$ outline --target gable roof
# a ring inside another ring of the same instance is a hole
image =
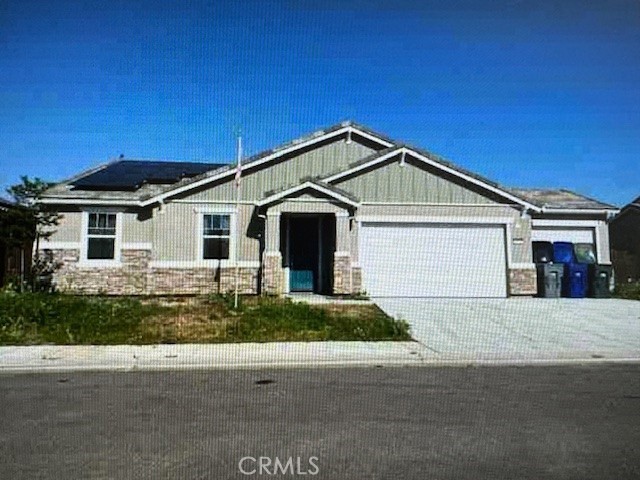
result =
[[[363,137],[377,144],[382,148],[390,147],[394,145],[392,140],[367,128],[350,121],[347,121],[296,139],[243,160],[242,167],[243,172],[277,159],[287,154],[344,134],[350,135],[355,134]],[[161,201],[165,198],[193,189],[224,178],[234,176],[236,171],[236,164],[229,164],[219,169],[207,172],[192,179],[183,181],[178,185],[165,189],[162,193],[142,199],[141,204],[145,206]]]
[[[433,167],[439,170],[455,176],[463,180],[473,183],[483,189],[522,206],[535,211],[540,211],[539,206],[532,203],[526,199],[502,187],[498,184],[478,175],[467,171],[425,150],[418,149],[404,145],[398,145],[378,152],[356,162],[352,163],[348,169],[322,179],[326,183],[332,184],[342,179],[353,175],[372,167],[398,155],[408,155],[417,160]]]
[[[358,199],[346,192],[324,182],[313,180],[308,180],[301,184],[287,189],[276,192],[269,192],[268,196],[256,203],[257,206],[266,206],[295,195],[306,190],[313,190],[332,198],[342,203],[356,207],[359,206]]]
[[[535,212],[558,212],[595,213],[618,211],[615,207],[566,190],[520,189],[507,188],[486,178],[466,170],[427,150],[395,142],[389,138],[355,122],[347,121],[309,134],[252,156],[242,161],[242,172],[277,161],[284,156],[345,135],[350,139],[352,134],[376,145],[377,152],[349,165],[346,170],[323,178],[300,179],[300,184],[286,189],[294,194],[304,187],[330,191],[332,196],[348,199],[356,204],[358,200],[352,198],[334,185],[338,180],[365,170],[397,155],[407,155],[438,170],[475,185],[484,190]],[[179,162],[133,161],[126,160],[113,162],[91,169],[53,187],[46,192],[41,201],[45,203],[93,204],[100,205],[127,205],[143,207],[163,202],[167,198],[198,188],[219,180],[230,180],[235,176],[237,169],[235,164]],[[129,179],[120,183],[118,178],[114,183],[120,190],[108,189],[100,185],[101,176],[112,176],[120,168]],[[268,194],[257,204],[261,204],[279,193]],[[154,168],[161,168],[164,172],[155,173]],[[103,188],[89,188],[92,183]]]

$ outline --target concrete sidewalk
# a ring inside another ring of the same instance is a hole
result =
[[[23,373],[79,371],[114,371],[236,369],[251,369],[293,367],[400,366],[523,365],[543,365],[628,362],[640,362],[639,358],[594,358],[582,356],[563,358],[542,357],[484,358],[470,352],[466,355],[442,355],[417,342],[285,342],[203,345],[197,344],[177,345],[111,346],[28,346],[0,347],[0,373]]]
[[[80,370],[97,371],[172,370],[179,369],[230,369],[239,368],[347,366],[364,365],[411,365],[420,364],[427,360],[435,360],[435,356],[418,342],[283,342],[277,343],[210,344],[122,346],[28,346],[0,347],[0,372],[76,371]]]

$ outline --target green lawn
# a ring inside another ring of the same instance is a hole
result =
[[[18,293],[3,291],[0,295],[0,345],[73,344],[143,344],[170,343],[214,343],[333,340],[410,340],[409,329],[406,322],[389,317],[374,305],[339,305],[313,306],[273,297],[242,297],[239,309],[234,311],[229,297],[213,296],[209,297],[129,298],[71,296],[62,294]]]

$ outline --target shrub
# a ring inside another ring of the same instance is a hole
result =
[[[640,300],[640,282],[635,282],[631,283],[621,284],[616,285],[614,295],[620,298],[634,300]]]

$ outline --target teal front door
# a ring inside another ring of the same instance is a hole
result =
[[[291,291],[314,291],[314,270],[304,270],[290,269],[290,287]]]
[[[316,291],[318,286],[319,252],[319,223],[317,217],[291,217],[289,220],[289,250],[290,290],[294,292],[311,291]]]

